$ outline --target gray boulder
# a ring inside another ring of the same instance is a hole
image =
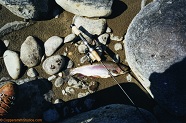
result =
[[[1,4],[9,10],[14,14],[22,18],[27,19],[34,19],[45,18],[50,15],[49,14],[50,7],[49,5],[51,4],[50,0],[0,0],[0,4]]]
[[[37,65],[41,62],[41,58],[43,53],[42,54],[42,50],[40,46],[37,41],[36,41],[34,37],[30,36],[28,36],[21,46],[20,53],[20,57],[22,61],[25,65],[29,67],[33,67]]]
[[[127,31],[124,42],[125,46],[126,60],[127,58],[128,63],[132,70],[138,78],[141,83],[151,95],[161,106],[172,114],[180,116],[186,116],[186,80],[185,76],[186,70],[186,34],[186,7],[185,9],[186,1],[184,0],[159,0],[149,4],[140,11],[132,21]]]
[[[84,16],[89,17],[101,17],[105,16],[103,17],[109,16],[112,12],[112,8],[113,0],[80,0],[82,1],[78,0],[55,0],[57,4],[61,6],[63,9],[76,15]]]
[[[136,108],[131,106],[119,104],[113,104],[111,105],[105,106],[100,108],[76,115],[76,116],[69,118],[63,121],[57,123],[60,123],[96,123],[143,123],[148,121],[148,123],[157,123],[157,122],[154,116],[149,112],[143,109],[141,109],[139,110],[143,113],[141,115],[137,109],[136,111]],[[143,117],[144,115],[144,119]]]

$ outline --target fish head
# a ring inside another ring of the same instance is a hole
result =
[[[130,71],[130,67],[126,65],[122,64],[118,64],[118,65],[120,69],[120,71],[125,73]],[[118,69],[118,71],[119,71],[119,70]]]

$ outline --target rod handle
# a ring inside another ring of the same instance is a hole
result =
[[[93,56],[98,62],[102,60],[101,59],[97,52],[94,50],[92,50],[91,53]]]
[[[73,24],[69,27],[71,27],[73,32],[78,36],[79,36],[81,32],[79,30],[75,25],[76,24]]]

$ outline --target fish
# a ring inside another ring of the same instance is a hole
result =
[[[108,69],[114,77],[115,76],[116,76],[124,74],[127,72],[129,72],[130,68],[126,65],[122,64],[121,63],[117,64],[113,62],[103,62],[103,64],[108,68],[106,69],[101,63],[97,62],[98,63],[94,63],[91,65],[92,64],[87,65],[79,66],[81,67],[74,68],[69,71],[69,75],[71,76],[76,75],[81,75],[89,77],[102,78],[109,78],[110,76],[109,72],[106,70]]]

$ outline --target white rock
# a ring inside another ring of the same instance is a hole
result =
[[[78,84],[78,82],[75,78],[71,77],[70,77],[67,83],[68,83],[69,86],[72,86]]]
[[[62,95],[67,95],[66,91],[64,90],[62,90]]]
[[[67,87],[66,86],[65,91],[70,94],[74,94],[75,92],[75,90],[71,87]]]
[[[57,87],[59,87],[63,85],[64,83],[63,78],[59,77],[55,80],[54,86],[55,85]]]
[[[106,32],[107,33],[111,33],[112,31],[113,30],[109,27],[107,27]]]
[[[104,45],[106,45],[108,42],[109,36],[110,35],[106,33],[101,35],[98,37],[99,42],[103,44]]]
[[[84,93],[78,93],[78,98],[81,98],[86,96],[90,93],[88,92]]]
[[[63,77],[63,73],[61,72],[59,72],[58,75],[59,77]]]
[[[5,40],[3,41],[6,47],[8,47],[10,43],[10,40]]]
[[[32,36],[28,36],[21,46],[20,53],[20,57],[22,61],[25,65],[29,67],[33,67],[37,65],[41,62],[42,54],[41,48],[36,41]]]
[[[75,41],[76,37],[76,35],[74,34],[71,34],[67,35],[64,39],[64,43],[72,42]]]
[[[106,19],[94,19],[77,16],[74,16],[73,21],[73,22],[76,26],[78,28],[81,26],[92,35],[99,35],[105,32],[106,28]],[[85,35],[82,35],[86,38],[88,36],[83,33]],[[82,30],[81,27],[80,30]]]
[[[113,35],[115,34],[110,34],[110,40],[117,41],[123,41],[123,37],[115,36]]]
[[[17,79],[19,77],[21,70],[21,62],[19,56],[16,52],[10,50],[6,50],[3,55],[5,65],[9,74],[13,79]]]
[[[65,102],[64,101],[60,99],[56,99],[54,102],[54,104],[57,104]]]
[[[50,75],[52,75],[58,73],[65,65],[65,58],[63,56],[59,55],[55,55],[53,56],[52,56],[48,58],[43,62],[42,66],[46,73]]]
[[[32,68],[29,68],[27,72],[27,75],[30,77],[34,77],[38,76],[38,71],[37,73],[36,69]]]
[[[53,36],[51,37],[44,43],[45,51],[46,56],[50,56],[60,47],[63,42],[63,39],[57,36]]]
[[[126,77],[127,81],[130,82],[132,81],[132,77],[129,73]]]
[[[117,51],[124,49],[123,48],[122,44],[121,43],[117,43],[114,45],[114,49]]]
[[[91,17],[102,17],[109,16],[112,12],[112,8],[113,0],[55,0],[57,4],[61,6],[63,9],[76,15]]]
[[[78,47],[78,49],[79,53],[83,53],[81,54],[85,53],[85,51],[87,48],[87,46],[83,44],[80,44]]]
[[[68,62],[67,69],[72,68],[74,64],[72,60],[69,60]]]
[[[85,63],[88,59],[88,57],[86,55],[80,58],[80,62],[81,64]]]
[[[51,75],[53,76],[48,77],[48,81],[51,81],[57,78],[55,75]]]

